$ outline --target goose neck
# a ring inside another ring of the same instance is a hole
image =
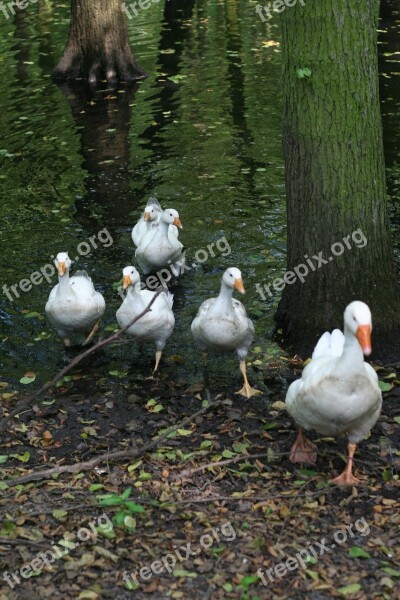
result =
[[[217,304],[219,308],[224,308],[228,310],[232,310],[232,303],[233,289],[229,287],[223,282],[222,282],[221,286],[220,293],[217,299]]]
[[[161,217],[158,228],[159,232],[164,234],[168,233],[169,227],[169,223],[168,223],[162,218]]]
[[[69,271],[68,268],[63,276],[58,276],[59,287],[58,289],[60,294],[64,295],[70,290],[69,279]]]
[[[143,304],[143,299],[141,293],[141,285],[140,281],[129,287],[127,293],[127,297],[136,304],[141,303],[139,304]]]
[[[344,335],[345,339],[342,356],[341,355],[340,361],[341,363],[347,371],[351,370],[355,370],[359,369],[364,362],[364,356],[360,345],[357,339],[352,331],[345,324],[344,329]]]

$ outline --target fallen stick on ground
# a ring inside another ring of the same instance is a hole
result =
[[[27,408],[31,402],[50,389],[64,376],[85,358],[94,352],[119,338],[123,333],[148,312],[158,296],[163,290],[163,288],[159,288],[146,308],[138,315],[134,318],[125,326],[107,338],[101,340],[77,356],[50,381],[45,384],[31,396],[25,399],[0,422],[0,432],[4,431],[9,421],[19,413]]]
[[[140,448],[132,448],[125,450],[104,453],[87,461],[77,463],[69,465],[63,465],[29,473],[25,475],[4,481],[4,483],[10,487],[21,484],[48,478],[64,473],[71,473],[79,471],[87,471],[91,470],[100,463],[112,461],[116,461],[127,458],[135,458],[143,454],[152,449],[167,438],[170,434],[176,430],[184,427],[187,423],[192,422],[197,417],[206,412],[210,409],[222,404],[222,400],[218,400],[207,405],[196,412],[186,417],[179,423],[168,428],[163,434],[158,436]]]
[[[224,466],[247,460],[249,460],[266,457],[270,455],[267,453],[257,453],[259,454],[240,455],[233,458],[228,459],[216,462],[210,462],[194,468],[188,468],[178,473],[174,473],[172,476],[172,480],[175,481],[183,478],[190,477],[194,474],[211,468]]]

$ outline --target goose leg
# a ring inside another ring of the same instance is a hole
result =
[[[298,427],[298,434],[296,440],[291,449],[289,460],[293,463],[312,464],[313,466],[316,462],[317,456],[317,446],[314,444],[305,436],[301,427]]]
[[[154,374],[157,370],[158,369],[162,354],[162,350],[157,350],[155,355],[156,359],[155,367],[153,371]]]
[[[352,474],[353,463],[353,459],[354,455],[357,445],[349,442],[348,447],[348,459],[347,464],[342,474],[333,479],[329,482],[337,485],[357,485],[361,481]]]
[[[91,331],[83,343],[82,346],[87,346],[96,334],[99,328],[100,323],[101,319],[98,319],[94,325]]]
[[[206,390],[209,386],[208,365],[208,354],[207,350],[203,350],[202,352],[203,362],[203,380]]]
[[[240,363],[240,369],[244,379],[244,385],[236,394],[244,395],[245,397],[250,398],[254,395],[261,394],[262,392],[251,387],[248,381],[247,377],[246,368],[246,364],[245,360],[241,360]]]

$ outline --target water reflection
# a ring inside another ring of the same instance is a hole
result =
[[[174,290],[177,327],[165,353],[165,373],[188,382],[203,376],[196,366],[197,354],[188,327],[201,301],[218,292],[222,272],[230,265],[242,269],[247,292],[244,302],[256,326],[256,344],[265,354],[280,351],[270,342],[274,311],[279,295],[262,302],[255,291],[256,282],[273,281],[285,268],[285,204],[281,139],[280,45],[266,45],[269,41],[279,42],[278,22],[264,24],[254,17],[254,5],[234,0],[211,3],[204,0],[171,0],[151,7],[128,25],[135,54],[150,77],[133,88],[93,91],[80,85],[58,89],[49,77],[63,49],[68,29],[69,6],[41,2],[6,22],[0,44],[0,81],[3,109],[0,121],[2,202],[0,206],[2,254],[0,283],[13,284],[48,262],[51,255],[63,250],[75,251],[79,243],[106,226],[114,239],[113,245],[81,258],[74,267],[87,269],[108,301],[104,326],[112,327],[120,300],[112,288],[123,267],[135,261],[130,231],[149,195],[156,195],[163,205],[177,207],[185,227],[180,236],[187,249],[191,265],[196,251],[225,236],[233,250],[229,256],[217,256],[192,269]],[[42,316],[50,286],[44,283],[12,303],[2,294],[0,318],[2,352],[1,365],[10,380],[18,381],[27,368],[36,371],[40,382],[56,371],[63,354],[60,342]],[[396,23],[386,15],[381,40],[382,98],[390,188],[397,200],[400,194],[398,187],[399,87],[398,68]],[[129,370],[133,378],[142,368],[143,359],[151,369],[152,350],[147,354],[128,344],[106,354],[122,370]],[[210,384],[230,385],[236,358],[218,360],[210,374]],[[400,224],[394,212],[395,227]]]

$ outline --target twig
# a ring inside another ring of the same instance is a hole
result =
[[[10,510],[6,510],[11,516],[14,521],[21,517],[30,518],[41,515],[48,515],[52,514],[55,509],[62,509],[68,512],[83,510],[87,511],[91,509],[98,509],[98,505],[89,502],[84,504],[75,504],[71,505],[55,504],[52,507],[44,509],[31,512],[28,508],[26,512],[18,512],[14,513]]]
[[[274,499],[289,499],[294,496],[289,494],[282,494],[270,495],[266,497],[254,496],[219,496],[203,498],[171,501],[167,501],[159,504],[164,505],[177,505],[205,503],[222,502],[239,502],[237,501],[247,502],[266,503]],[[315,492],[309,492],[302,494],[296,494],[295,498],[319,496],[328,492],[326,491],[337,491],[332,486],[332,489],[326,490],[326,489]]]
[[[196,468],[189,468],[177,474],[174,474],[173,479],[174,481],[178,479],[191,476],[196,473],[203,471],[207,469],[215,467],[228,465],[228,464],[240,462],[245,460],[249,460],[257,458],[267,457],[269,453],[257,453],[259,454],[245,455],[240,455],[233,458],[221,461],[215,462],[211,462],[200,466]]]
[[[24,400],[1,421],[0,426],[0,433],[4,430],[11,419],[27,407],[31,402],[50,389],[64,376],[85,358],[94,352],[116,340],[136,322],[152,309],[151,307],[160,293],[164,290],[160,287],[156,292],[151,301],[143,311],[129,322],[129,323],[107,338],[101,340],[91,347],[79,354],[50,381],[45,384],[31,396]]]
[[[174,431],[181,428],[208,410],[221,404],[223,402],[219,400],[202,408],[195,413],[186,417],[178,424],[170,427],[161,435],[155,437],[152,441],[137,449],[131,449],[105,453],[84,462],[81,462],[70,465],[63,465],[30,473],[22,476],[7,480],[4,483],[11,487],[20,484],[52,477],[52,475],[58,475],[62,473],[72,473],[78,471],[87,471],[91,470],[100,463],[111,461],[117,461],[121,459],[138,457],[157,446],[161,442],[165,440]]]
[[[40,543],[32,541],[28,539],[22,539],[20,538],[18,539],[0,538],[0,545],[29,545],[34,547],[43,548],[47,548],[47,547],[44,543]]]

